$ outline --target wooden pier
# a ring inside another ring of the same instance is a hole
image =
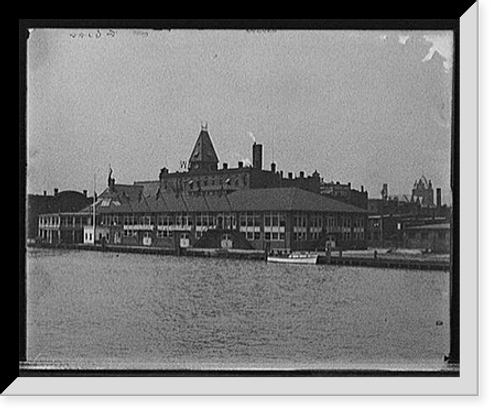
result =
[[[427,270],[433,270],[448,271],[450,268],[449,262],[440,260],[436,260],[417,258],[401,258],[393,257],[389,258],[379,257],[357,257],[353,256],[333,257],[330,258],[329,263],[326,256],[321,256],[317,259],[319,264],[327,264],[343,266],[354,266],[363,267],[386,268],[408,269]]]
[[[180,248],[145,246],[107,245],[67,244],[59,245],[36,245],[35,247],[72,250],[81,250],[105,252],[128,253],[155,255],[188,256],[196,257],[217,258],[240,259],[266,261],[266,254],[264,250],[221,249],[189,248]],[[326,265],[377,268],[446,271],[450,271],[450,262],[446,260],[427,258],[429,257],[400,257],[394,256],[388,257],[379,255],[375,257],[346,255],[340,256],[327,256],[327,254],[320,254],[318,258],[318,264]]]

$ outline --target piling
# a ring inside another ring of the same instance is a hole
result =
[[[331,246],[329,242],[328,242],[326,246],[326,264],[330,265],[331,263]]]

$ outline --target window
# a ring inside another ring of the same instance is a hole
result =
[[[260,219],[260,215],[259,213],[251,212],[242,212],[240,215],[240,231],[244,231],[248,230],[245,228],[248,228],[255,232],[260,230],[261,221]]]
[[[139,219],[139,224],[144,226],[148,226],[151,225],[151,217],[149,216],[140,216]]]
[[[293,235],[293,239],[296,241],[306,241],[307,239],[307,233],[305,232],[294,232]]]
[[[173,231],[169,230],[158,230],[157,232],[157,236],[160,238],[172,237],[173,235]]]
[[[284,215],[278,215],[279,222],[279,226],[282,227],[286,227],[286,219]]]

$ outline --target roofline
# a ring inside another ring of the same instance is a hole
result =
[[[70,215],[75,216],[75,215],[79,216],[83,216],[88,215],[93,213],[89,212],[86,212],[78,211],[76,212],[58,212],[46,213],[42,213],[38,214],[38,217],[43,216],[65,215]],[[82,209],[83,210],[86,208]]]

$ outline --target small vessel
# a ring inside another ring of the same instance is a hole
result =
[[[268,255],[267,262],[282,263],[307,264],[317,264],[319,254],[301,253],[291,253],[291,254],[280,256],[272,255]]]

